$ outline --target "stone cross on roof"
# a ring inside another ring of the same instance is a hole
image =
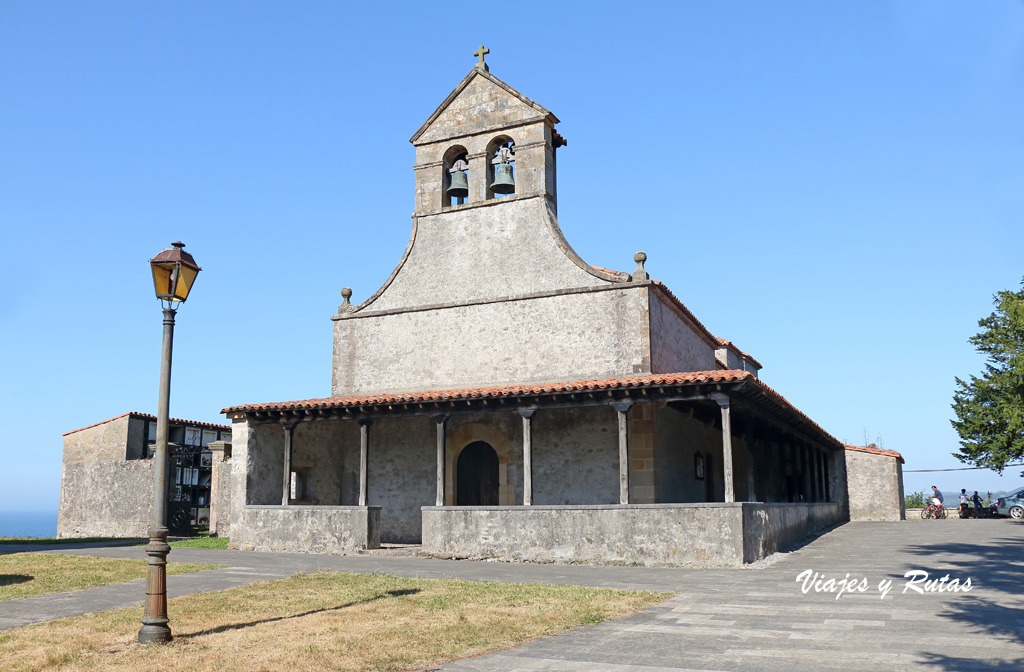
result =
[[[489,69],[485,62],[485,55],[491,52],[490,50],[482,45],[480,45],[478,49],[472,54],[479,57],[479,62],[478,60],[477,66],[486,70],[490,70]]]

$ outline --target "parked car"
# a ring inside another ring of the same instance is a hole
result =
[[[1005,496],[998,498],[993,507],[994,513],[1003,516],[1008,516],[1015,519],[1020,519],[1024,518],[1024,489],[1014,494]]]

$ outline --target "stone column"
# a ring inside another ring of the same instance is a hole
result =
[[[231,443],[226,441],[215,441],[208,444],[212,457],[210,507],[210,536],[219,536],[218,527],[221,515],[229,515],[230,503],[230,488],[225,492],[220,486],[220,480],[222,476],[222,464],[231,454]]]
[[[722,421],[723,455],[724,501],[728,503],[734,502],[735,498],[731,433],[730,401],[728,396],[724,394],[715,394],[714,399],[720,405]]]
[[[820,467],[818,458],[819,454],[817,448],[813,446],[810,446],[811,469],[812,485],[812,501],[817,502],[821,500],[820,489]]]
[[[488,163],[489,157],[484,153],[468,156],[469,169],[468,176],[469,187],[470,193],[465,203],[476,203],[485,201],[487,192],[488,182]]]
[[[818,450],[819,468],[819,479],[820,485],[821,501],[825,502],[829,501],[827,481],[826,458],[826,454],[824,451]]]
[[[527,409],[518,411],[522,417],[523,427],[523,506],[532,506],[532,417],[537,409]]]
[[[747,496],[745,501],[752,502],[758,501],[756,493],[756,482],[755,477],[756,469],[755,450],[756,440],[752,431],[748,430],[744,436],[746,447],[747,483]]]
[[[435,505],[440,507],[445,505],[445,475],[446,453],[446,415],[435,416],[436,430],[436,496]]]
[[[282,423],[284,431],[284,446],[282,488],[282,505],[289,505],[291,485],[291,467],[293,444],[293,438],[294,432],[297,422]]]
[[[629,504],[629,461],[628,428],[627,416],[631,403],[625,402],[612,405],[618,416],[619,460],[619,491],[620,505]]]
[[[801,444],[801,450],[803,465],[804,499],[805,502],[813,501],[813,488],[812,465],[810,457],[811,447],[807,444]]]
[[[359,483],[359,491],[358,506],[367,506],[368,476],[368,458],[369,428],[372,422],[370,419],[361,419],[358,421],[360,429],[360,460]]]

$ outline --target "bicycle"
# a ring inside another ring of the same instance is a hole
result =
[[[940,505],[929,504],[926,508],[922,510],[921,515],[922,519],[929,519],[933,518],[938,519],[945,519],[947,516],[944,506]]]

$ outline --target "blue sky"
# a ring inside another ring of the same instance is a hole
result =
[[[648,252],[648,272],[668,285],[715,334],[730,339],[764,363],[762,378],[839,439],[859,444],[867,437],[904,454],[907,469],[955,468],[956,436],[949,424],[953,378],[980,371],[982,361],[967,342],[997,291],[1021,286],[1024,203],[1024,1],[550,3],[503,13],[468,5],[229,2],[0,2],[0,281],[0,345],[6,425],[0,445],[0,509],[56,509],[63,432],[129,411],[156,411],[161,323],[146,261],[174,240],[183,240],[204,270],[177,319],[171,415],[216,422],[227,405],[323,396],[330,393],[331,321],[346,285],[360,302],[382,285],[399,260],[409,237],[414,153],[408,139],[473,65],[476,45],[486,44],[491,72],[554,112],[570,145],[559,153],[559,220],[568,239],[589,263],[629,271],[635,250]],[[1003,479],[982,471],[907,476],[907,489],[1006,489],[1023,481],[1015,468]]]

